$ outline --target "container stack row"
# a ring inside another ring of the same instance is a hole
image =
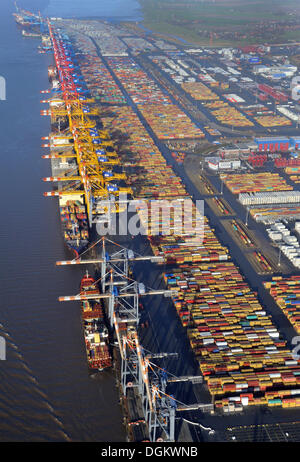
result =
[[[292,191],[293,187],[287,184],[284,178],[282,178],[279,174],[275,173],[263,172],[264,173],[234,174],[224,174],[223,179],[226,185],[230,190],[233,194],[248,193],[266,192],[283,191]]]
[[[294,204],[300,202],[300,191],[283,191],[279,192],[275,191],[269,193],[263,192],[255,193],[249,194],[251,193],[243,193],[239,195],[239,200],[242,205],[250,205],[269,204],[290,203]]]
[[[221,244],[208,224],[207,220],[204,216],[203,223],[194,220],[191,225],[192,234],[183,235],[181,236],[175,235],[149,236],[150,243],[153,251],[156,256],[163,256],[167,264],[173,265],[178,265],[188,263],[202,262],[219,261],[225,261],[229,259],[228,249],[221,245]]]
[[[181,111],[178,107],[173,104],[164,105],[162,104],[151,104],[147,105],[139,106],[140,110],[157,137],[162,140],[166,139],[201,138],[205,138],[204,132],[195,125],[186,114]]]
[[[279,220],[290,220],[292,221],[300,219],[300,207],[297,203],[289,207],[287,206],[275,207],[274,205],[273,207],[269,206],[269,207],[261,205],[262,206],[254,206],[250,208],[250,213],[254,220],[266,224],[273,224]]]
[[[289,278],[273,277],[272,281],[268,281],[264,283],[264,287],[269,291],[271,295],[294,327],[297,333],[300,333],[300,276],[296,275]]]
[[[183,325],[186,326],[191,346],[199,362],[200,369],[207,383],[210,392],[215,398],[215,405],[225,409],[230,402],[246,405],[257,404],[278,405],[288,407],[300,405],[295,397],[296,391],[300,394],[300,361],[295,359],[270,318],[235,266],[232,262],[211,262],[196,264],[182,264],[165,274],[165,280],[169,288],[174,290],[174,303]]]
[[[182,84],[182,87],[184,91],[188,93],[196,100],[201,101],[217,100],[220,98],[215,93],[210,90],[207,86],[200,82],[187,82]]]
[[[156,104],[163,103],[170,104],[171,102],[169,98],[158,86],[141,68],[132,58],[126,57],[108,57],[107,61],[109,65],[123,85],[135,104]]]
[[[252,121],[251,121],[239,111],[235,108],[230,106],[226,106],[225,104],[220,108],[212,111],[212,115],[220,122],[225,125],[233,126],[238,127],[250,127],[254,125]]]
[[[259,116],[255,117],[255,120],[262,126],[267,128],[274,127],[290,126],[293,123],[290,120],[283,116],[275,115],[268,115],[264,116]]]
[[[136,166],[135,170],[129,177],[129,181],[134,189],[136,198],[143,199],[170,199],[188,196],[180,178],[176,175],[171,167],[167,165],[166,161],[144,127],[136,113],[129,107],[119,107],[111,106],[109,112],[109,116],[102,119],[103,126],[112,133],[116,132],[121,133],[124,137],[124,141],[121,142],[119,153],[125,165],[129,162]]]
[[[109,58],[108,63],[130,96],[133,102],[138,105],[139,109],[154,132],[159,139],[182,138],[204,138],[205,136],[202,130],[197,127],[185,113],[172,103],[170,99],[146,73],[130,58]]]
[[[122,104],[127,103],[121,91],[114,80],[111,74],[99,56],[98,56],[96,48],[93,42],[87,37],[76,34],[74,41],[76,47],[83,55],[81,62],[81,72],[90,91],[92,96],[101,103]]]

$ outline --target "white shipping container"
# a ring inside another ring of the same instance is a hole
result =
[[[248,404],[249,398],[247,397],[242,397],[241,400],[241,404],[244,406],[248,406]]]

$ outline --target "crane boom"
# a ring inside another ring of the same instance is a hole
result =
[[[56,266],[74,265],[87,264],[93,264],[104,263],[106,260],[102,258],[98,259],[94,259],[84,260],[80,259],[76,259],[64,261],[58,261],[56,262]],[[139,257],[127,258],[128,261],[150,261],[153,263],[163,263],[164,261],[164,257],[160,256],[141,256]],[[109,261],[113,263],[123,262],[125,258],[113,258],[109,260]]]
[[[90,300],[107,299],[111,297],[111,294],[82,295],[78,294],[79,295],[69,296],[62,296],[57,299],[61,302],[66,301],[77,301]],[[151,291],[139,294],[140,296],[144,296],[163,295],[166,297],[170,297],[173,295],[173,291],[169,290],[151,290]],[[130,298],[134,295],[131,293],[122,293],[121,292],[120,297],[125,298]]]

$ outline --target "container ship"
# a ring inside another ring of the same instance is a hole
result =
[[[105,321],[104,312],[99,300],[83,300],[81,304],[82,316],[83,321],[86,350],[89,367],[92,371],[97,370],[101,371],[112,366],[112,357],[109,348],[109,333]],[[93,278],[92,278],[87,271],[81,281],[80,290],[81,295],[100,295],[100,292]]]
[[[16,8],[17,12],[13,14],[16,23],[24,29],[38,30],[39,31],[43,22],[41,17],[40,16],[25,10],[21,9],[16,5]]]
[[[57,93],[58,92],[60,91],[60,84],[57,70],[55,66],[51,65],[49,66],[48,67],[48,79],[52,87],[53,92]]]
[[[76,257],[85,250],[89,243],[89,236],[88,221],[85,206],[78,201],[70,200],[64,201],[62,197],[60,200],[60,215],[63,232],[64,239],[67,247],[75,253]]]

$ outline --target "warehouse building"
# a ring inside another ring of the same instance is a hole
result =
[[[283,204],[290,203],[294,204],[300,202],[300,191],[276,191],[272,192],[268,192],[248,193],[239,193],[239,200],[242,205],[250,205],[273,204]]]
[[[206,158],[207,164],[210,169],[215,171],[224,170],[232,170],[239,169],[241,166],[241,161],[239,160],[230,160],[224,161],[217,157],[208,157],[210,158]]]
[[[292,77],[297,71],[297,67],[292,65],[286,65],[269,67],[264,65],[257,65],[259,66],[254,66],[253,71],[256,74],[264,74],[270,76],[281,75],[284,77]]]
[[[258,152],[259,151],[267,151],[272,152],[281,151],[285,152],[289,150],[290,146],[290,138],[286,137],[265,137],[261,138],[255,138],[254,140],[257,145]]]

